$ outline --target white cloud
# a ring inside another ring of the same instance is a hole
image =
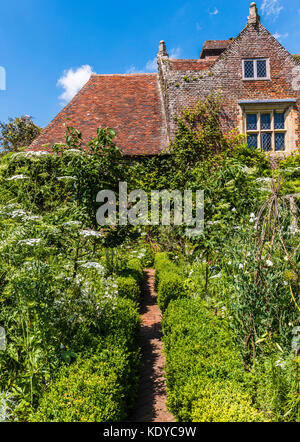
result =
[[[212,15],[217,15],[219,12],[219,10],[215,7],[213,11],[209,11],[209,14]]]
[[[276,17],[278,16],[283,8],[280,3],[281,0],[263,0],[263,2],[261,8],[262,14],[268,16],[272,16],[272,15]]]
[[[154,72],[157,71],[157,59],[156,57],[152,60],[148,60],[145,67],[146,69],[146,71]]]
[[[289,35],[288,33],[282,34],[281,34],[277,32],[274,34],[273,33],[273,37],[274,37],[278,40],[284,39],[288,37]]]
[[[127,74],[141,73],[145,71],[138,70],[136,67],[137,66],[132,65],[124,72]]]
[[[57,87],[63,87],[65,91],[58,97],[64,104],[70,101],[76,94],[86,83],[90,77],[93,73],[91,65],[82,65],[82,66],[74,70],[72,68],[65,70],[63,74],[59,79],[57,83]]]
[[[181,54],[182,51],[180,47],[175,48],[171,49],[170,53],[169,58],[174,59],[178,59],[178,58]]]
[[[196,30],[199,31],[203,29],[201,25],[197,22],[196,25]]]
[[[153,72],[157,72],[157,59],[155,56],[155,58],[148,60],[145,65],[142,69],[140,69],[134,65],[132,65],[124,72],[127,74],[145,73],[149,72],[149,73]],[[182,51],[181,48],[178,47],[176,48],[171,49],[170,53],[169,58],[174,59],[178,59]]]

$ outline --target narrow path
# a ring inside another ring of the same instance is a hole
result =
[[[176,422],[171,413],[167,410],[166,403],[166,392],[164,372],[165,359],[163,352],[163,344],[161,338],[161,313],[156,301],[156,293],[154,289],[154,280],[155,270],[147,268],[144,272],[144,285],[142,294],[141,311],[141,317],[142,323],[140,332],[141,336],[142,362],[140,376],[140,382],[137,400],[130,420],[133,422]]]

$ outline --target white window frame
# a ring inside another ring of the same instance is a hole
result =
[[[243,79],[244,81],[248,81],[259,80],[257,81],[264,80],[270,80],[270,68],[269,59],[267,58],[247,58],[249,59],[243,59],[242,61]],[[266,66],[267,76],[265,77],[257,77],[257,61],[266,61]],[[254,65],[254,77],[248,78],[245,77],[245,62],[248,61],[252,61]]]
[[[247,136],[253,134],[257,134],[258,138],[258,149],[262,149],[261,142],[261,133],[266,132],[271,133],[271,147],[272,147],[270,151],[265,151],[263,152],[270,153],[285,152],[287,149],[287,141],[286,132],[287,134],[286,117],[287,113],[285,109],[275,108],[271,109],[267,108],[265,109],[249,109],[245,110],[243,118],[244,122],[244,134]],[[275,133],[285,133],[285,146],[284,150],[275,150]],[[247,130],[247,114],[257,114],[257,130]],[[274,113],[284,113],[284,129],[275,129],[274,120],[275,122]],[[270,129],[261,129],[261,114],[267,114],[265,113],[271,114],[271,125]]]

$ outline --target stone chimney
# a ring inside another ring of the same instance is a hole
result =
[[[162,39],[159,44],[159,50],[158,55],[165,57],[168,57],[169,56],[166,49],[166,45],[164,41]]]
[[[248,24],[252,24],[257,25],[260,21],[260,17],[258,13],[257,7],[255,2],[252,2],[250,5],[250,11],[247,22]]]

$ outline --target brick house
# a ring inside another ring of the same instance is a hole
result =
[[[235,39],[205,41],[199,59],[191,60],[177,60],[169,58],[165,43],[161,40],[157,57],[158,67],[158,74],[140,74],[92,75],[87,83],[72,100],[41,133],[28,149],[35,150],[49,149],[53,143],[63,141],[65,129],[62,125],[67,117],[69,125],[73,125],[82,132],[84,143],[94,137],[98,127],[113,127],[117,133],[116,142],[126,155],[154,155],[166,149],[174,134],[175,129],[174,116],[179,115],[182,109],[204,99],[212,92],[221,93],[224,119],[223,126],[226,131],[236,128],[247,137],[249,145],[265,150],[273,156],[288,154],[300,148],[300,63],[265,28],[261,23],[255,3],[251,3],[246,26]]]

